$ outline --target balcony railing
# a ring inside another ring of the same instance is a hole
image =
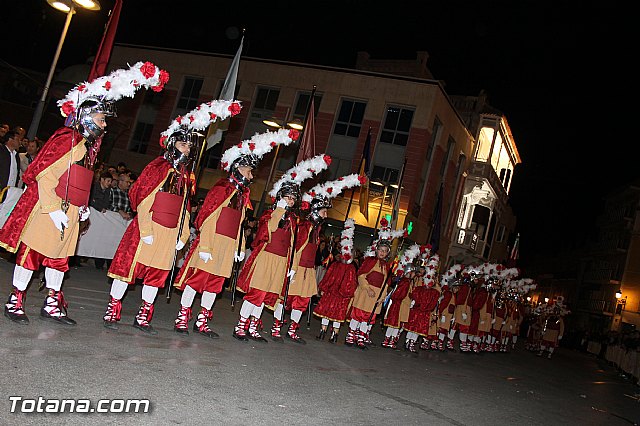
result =
[[[578,310],[587,311],[593,313],[609,314],[613,314],[615,308],[615,304],[613,302],[605,300],[582,299],[578,301]]]

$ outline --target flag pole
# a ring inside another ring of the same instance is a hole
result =
[[[371,130],[371,126],[369,126],[367,136],[365,140],[365,147],[363,147],[363,153],[362,153],[360,162],[358,168],[358,173],[360,173],[361,169],[362,169],[365,158],[364,150],[366,146],[368,140],[370,144]],[[349,215],[352,204],[355,191],[355,187],[353,187],[351,191],[351,195],[347,210],[345,217],[345,221],[349,218]],[[359,200],[360,203],[363,200]]]
[[[314,102],[314,97],[316,92],[317,86],[313,84],[313,86],[309,102],[306,109],[304,119],[304,126],[300,134],[298,139],[299,143],[297,144],[296,151],[296,163],[298,163],[297,159],[303,140],[304,134],[307,130],[310,110],[311,108],[312,102]],[[286,120],[284,124],[286,126]]]
[[[391,223],[392,229],[396,230],[399,211],[400,197],[405,171],[407,161],[407,157],[405,156],[399,178],[398,187],[393,197],[392,209],[392,219]]]

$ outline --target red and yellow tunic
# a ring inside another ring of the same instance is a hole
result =
[[[166,278],[173,262],[177,238],[182,205],[187,194],[179,195],[171,194],[162,191],[165,184],[175,171],[171,164],[163,157],[159,157],[147,165],[129,191],[129,196],[132,208],[137,214],[128,226],[116,252],[108,272],[108,276],[131,284],[135,283],[136,278],[142,278],[143,271],[155,270],[167,273],[156,274],[153,282],[145,280],[145,284],[163,288],[162,277]],[[187,210],[181,234],[180,240],[186,243],[189,237],[189,214]],[[153,241],[151,245],[144,243],[140,237],[153,236]]]
[[[375,307],[375,313],[371,320],[375,320],[375,315],[380,312],[382,304],[379,302],[376,308],[376,301],[382,301],[385,295],[380,293],[387,290],[382,288],[389,272],[389,267],[386,261],[377,259],[376,257],[366,257],[357,272],[358,282],[358,286],[355,292],[350,315],[352,319],[360,322],[364,322],[368,320],[370,315]],[[367,289],[373,290],[373,296],[369,296]]]
[[[564,320],[560,317],[550,317],[546,319],[542,337],[541,345],[547,347],[556,348],[559,344],[559,338],[563,336],[564,332]]]
[[[488,297],[488,292],[484,287],[480,287],[474,290],[471,299],[471,309],[472,307],[471,323],[469,329],[469,334],[476,335],[478,334],[480,320],[481,314],[481,310],[485,307]]]
[[[182,290],[188,285],[200,293],[204,291],[219,293],[222,289],[224,279],[231,276],[234,260],[234,255],[238,249],[239,240],[242,232],[241,225],[244,219],[246,208],[249,202],[249,188],[240,192],[234,183],[227,178],[221,178],[208,192],[201,209],[196,218],[195,223],[198,233],[185,259],[174,286]],[[210,253],[212,258],[205,263],[199,256],[199,252]],[[240,252],[244,252],[244,238],[240,244]]]
[[[412,280],[403,276],[399,281],[396,288],[391,295],[391,304],[386,312],[383,324],[385,326],[395,328],[400,328],[402,323],[407,322],[409,315],[409,309],[407,309],[405,314],[402,309],[405,299],[409,299],[409,303],[405,305],[408,308],[410,304],[409,294],[413,286]]]
[[[455,301],[452,293],[448,286],[443,286],[441,293],[442,299],[439,304],[437,312],[438,314],[438,318],[437,322],[438,326],[438,331],[447,334],[451,327],[451,323],[455,309]]]
[[[405,325],[406,330],[426,337],[430,335],[429,330],[431,325],[432,315],[438,304],[438,300],[440,296],[440,291],[434,287],[429,287],[422,285],[414,289],[411,294],[411,299],[415,301],[414,305],[410,312],[408,321]]]
[[[240,272],[236,287],[247,294],[252,289],[266,293],[281,294],[288,270],[290,253],[293,242],[293,235],[292,230],[297,220],[296,216],[292,214],[285,215],[285,209],[278,207],[274,210],[267,210],[260,219],[257,232],[252,246],[253,250]],[[281,219],[284,219],[284,226],[279,226]],[[246,294],[245,299],[249,300]]]
[[[462,333],[469,333],[471,322],[472,311],[471,304],[471,298],[472,294],[470,285],[466,283],[459,286],[458,291],[454,294],[455,300],[454,323],[455,329]]]
[[[289,287],[288,296],[297,296],[307,299],[317,294],[318,290],[317,287],[315,265],[315,258],[318,247],[318,243],[319,239],[318,230],[309,220],[303,220],[298,225],[295,253],[292,268],[295,272],[294,280]]]
[[[69,128],[64,127],[57,130],[44,145],[39,154],[29,166],[22,177],[26,188],[0,232],[0,246],[11,252],[16,252],[24,244],[21,259],[28,256],[28,251],[33,250],[47,258],[56,259],[64,259],[75,253],[79,229],[79,207],[87,205],[88,199],[79,201],[69,197],[70,204],[67,211],[68,223],[61,240],[61,233],[55,226],[49,215],[50,212],[62,209],[62,197],[71,195],[74,189],[82,191],[83,188],[66,188],[67,175],[72,172],[70,182],[75,183],[80,175],[93,176],[92,172],[74,163],[81,161],[86,153],[85,140],[80,134]],[[87,195],[91,188],[92,181],[88,180],[88,187],[84,189]]]

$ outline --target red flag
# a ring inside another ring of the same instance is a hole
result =
[[[309,109],[307,116],[302,138],[298,152],[296,163],[299,163],[304,160],[311,158],[315,156],[315,134],[314,117],[315,113],[314,108],[314,97],[312,93]]]
[[[122,4],[122,0],[115,0],[115,4],[112,10],[102,39],[97,53],[91,68],[88,79],[89,83],[96,78],[105,75],[107,64],[108,64],[112,49],[118,24]]]

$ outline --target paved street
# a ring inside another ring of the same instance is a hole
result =
[[[130,326],[140,301],[141,286],[129,291],[124,301],[120,331],[105,330],[101,318],[108,299],[108,285],[105,271],[97,271],[91,262],[69,272],[64,287],[71,317],[78,321],[78,327],[66,327],[39,319],[39,311],[45,292],[38,292],[38,279],[33,279],[25,305],[32,324],[24,327],[0,318],[0,351],[3,356],[3,371],[0,377],[0,424],[276,424],[348,424],[493,425],[508,424],[531,425],[626,425],[640,422],[640,387],[623,380],[611,366],[585,354],[561,348],[553,359],[539,358],[521,348],[510,354],[474,354],[422,352],[418,355],[374,347],[367,351],[315,341],[320,322],[312,318],[310,329],[303,327],[301,334],[309,344],[239,342],[230,335],[239,311],[231,312],[228,293],[216,301],[212,328],[222,336],[214,341],[198,335],[180,336],[171,331],[180,296],[175,292],[169,305],[160,293],[152,323],[160,334],[149,337]],[[56,398],[109,399],[148,398],[153,405],[150,414],[11,414],[9,396]],[[4,300],[9,293],[13,265],[0,258],[0,296]],[[381,341],[381,328],[376,324],[372,338],[376,343]],[[264,310],[265,329],[271,326],[272,314]]]

